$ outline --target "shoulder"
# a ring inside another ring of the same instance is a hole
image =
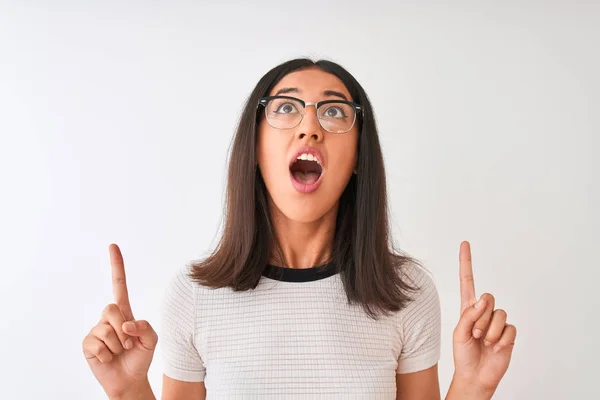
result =
[[[407,317],[422,316],[425,314],[434,314],[439,316],[440,312],[440,300],[435,278],[431,271],[420,265],[415,263],[410,263],[402,267],[401,272],[403,282],[415,289],[407,291],[407,294],[411,300],[407,303],[406,307],[400,311],[400,315],[405,318]]]
[[[194,284],[190,274],[192,269],[187,265],[176,268],[173,272],[172,272],[167,282],[167,289],[183,291],[187,292],[193,290]]]
[[[168,279],[165,291],[165,296],[167,300],[193,303],[194,305],[199,301],[207,301],[211,299],[215,302],[217,298],[222,298],[225,296],[230,296],[232,292],[230,288],[226,287],[222,288],[213,288],[205,285],[197,281],[193,276],[193,269],[189,263],[174,270]]]
[[[188,307],[194,305],[198,292],[201,286],[192,279],[191,272],[191,268],[188,264],[175,269],[168,278],[166,284],[164,292],[164,303],[181,306],[187,305]]]
[[[437,292],[437,289],[433,273],[420,264],[414,263],[407,263],[402,267],[401,272],[403,281],[416,289],[417,296],[420,294],[430,292]],[[413,293],[413,297],[415,297]]]

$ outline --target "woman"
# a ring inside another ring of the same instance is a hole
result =
[[[417,261],[393,249],[389,238],[384,165],[371,105],[362,87],[344,68],[332,62],[295,59],[275,67],[260,80],[247,101],[233,143],[229,165],[225,227],[218,247],[207,259],[180,270],[170,282],[165,296],[161,340],[165,362],[162,399],[171,400],[214,398],[327,398],[436,399],[440,398],[437,368],[440,352],[440,306],[436,286]],[[110,399],[154,399],[146,374],[159,338],[147,322],[134,319],[129,302],[121,253],[116,245],[110,245],[115,302],[105,309],[101,320],[83,340],[83,351],[93,372]],[[462,242],[460,252],[462,311],[453,339],[455,374],[446,399],[490,399],[508,366],[516,334],[515,327],[506,323],[506,312],[494,309],[494,297],[486,293],[476,302],[468,242]]]

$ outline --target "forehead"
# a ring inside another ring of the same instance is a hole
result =
[[[353,101],[352,97],[342,81],[334,75],[315,67],[304,69],[292,72],[283,77],[273,88],[268,95],[274,95],[280,88],[297,88],[302,99],[311,101],[316,100],[321,96],[324,91],[329,90],[337,91],[345,94],[349,101]],[[306,96],[317,97],[313,99],[304,98]],[[295,96],[293,93],[289,95]]]

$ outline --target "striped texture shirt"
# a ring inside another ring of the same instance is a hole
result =
[[[375,320],[368,317],[360,305],[348,305],[340,275],[327,266],[302,270],[268,266],[255,289],[235,292],[229,288],[212,289],[193,283],[187,275],[188,267],[178,270],[169,283],[165,293],[159,344],[162,349],[165,375],[177,380],[191,382],[204,381],[209,399],[396,399],[396,374],[420,371],[435,365],[440,358],[440,307],[438,291],[430,275],[418,266],[408,265],[405,270],[409,283],[421,287],[407,307],[392,315]]]

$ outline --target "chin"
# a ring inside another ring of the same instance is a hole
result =
[[[320,219],[325,216],[326,212],[320,212],[317,210],[294,210],[280,210],[289,220],[300,223],[312,223]]]
[[[332,212],[335,205],[335,202],[331,204],[326,204],[322,201],[316,198],[299,200],[299,199],[288,199],[280,199],[280,201],[272,201],[270,205],[271,207],[275,207],[279,213],[289,220],[300,223],[313,223],[325,217],[328,213]]]

